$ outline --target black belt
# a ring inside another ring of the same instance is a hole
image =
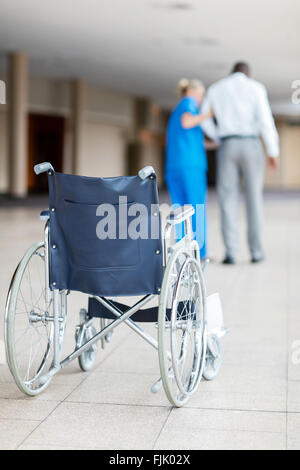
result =
[[[220,138],[222,141],[230,139],[256,139],[259,137],[256,135],[229,135],[221,137]]]

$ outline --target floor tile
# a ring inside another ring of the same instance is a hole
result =
[[[41,421],[46,418],[55,408],[59,402],[51,401],[44,401],[32,399],[31,400],[21,399],[17,400],[11,399],[0,399],[0,419],[31,420]]]
[[[160,435],[155,447],[157,449],[267,449],[284,448],[285,444],[285,415],[282,413],[227,411],[223,410],[218,411],[208,410],[184,410],[180,409],[172,411],[163,430]]]
[[[0,450],[12,450],[22,443],[22,442],[35,428],[38,424],[38,421],[29,420],[25,420],[20,423],[20,420],[4,419],[0,419]]]
[[[26,447],[33,445],[82,449],[86,448],[109,449],[146,449],[152,447],[169,412],[169,408],[162,408],[138,406],[127,406],[105,405],[82,403],[64,403],[56,409],[54,413],[37,428],[24,443]]]
[[[287,448],[290,450],[299,450],[300,448],[300,413],[288,413],[287,420]]]
[[[92,375],[79,386],[68,396],[66,400],[71,402],[86,403],[99,403],[116,404],[139,405],[143,405],[162,406],[169,407],[169,403],[162,389],[158,394],[152,394],[150,389],[153,384],[160,376],[154,375],[144,375],[140,373],[135,374],[123,373],[113,373],[99,372]]]

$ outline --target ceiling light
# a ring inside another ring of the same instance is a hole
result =
[[[194,5],[188,2],[182,1],[178,0],[180,1],[175,1],[168,3],[164,2],[154,1],[151,3],[152,7],[157,8],[163,8],[173,10],[183,11],[190,10],[194,9]]]
[[[194,8],[191,4],[183,2],[174,2],[168,5],[169,10],[170,9],[175,10],[190,10]]]
[[[184,37],[182,41],[189,45],[200,46],[217,46],[219,43],[218,39],[211,37]]]

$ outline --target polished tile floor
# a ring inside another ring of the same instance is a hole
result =
[[[300,366],[297,362],[300,337],[300,200],[298,195],[286,197],[274,194],[265,199],[265,231],[266,261],[259,265],[250,265],[246,243],[244,211],[241,206],[241,246],[237,266],[223,266],[219,264],[223,251],[219,227],[219,213],[215,198],[211,195],[208,209],[209,217],[209,249],[215,261],[207,268],[206,275],[208,293],[219,291],[223,302],[226,326],[230,327],[230,333],[223,339],[224,361],[220,376],[213,382],[201,382],[200,387],[186,407],[172,410],[162,391],[155,395],[151,394],[150,387],[159,375],[157,353],[124,325],[116,330],[112,341],[104,351],[99,349],[96,367],[92,373],[82,373],[75,362],[55,377],[47,390],[37,398],[26,398],[17,390],[6,365],[0,366],[0,449],[7,449],[255,449],[300,449]],[[43,224],[39,220],[37,207],[27,208],[2,207],[0,211],[0,267],[1,325],[8,285],[15,266],[26,248],[41,237]],[[65,349],[70,350],[74,344],[74,331],[80,307],[86,306],[86,297],[78,293],[69,295],[69,320]],[[146,328],[155,334],[155,330],[151,325]],[[0,337],[3,341],[3,326]]]

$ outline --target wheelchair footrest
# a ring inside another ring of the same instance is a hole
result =
[[[88,308],[88,316],[93,317],[111,319],[116,319],[116,316],[102,304],[93,297],[89,297]],[[133,321],[138,322],[157,322],[158,316],[158,307],[153,307],[139,310],[130,317]],[[108,299],[112,306],[124,313],[130,308],[130,306]]]

